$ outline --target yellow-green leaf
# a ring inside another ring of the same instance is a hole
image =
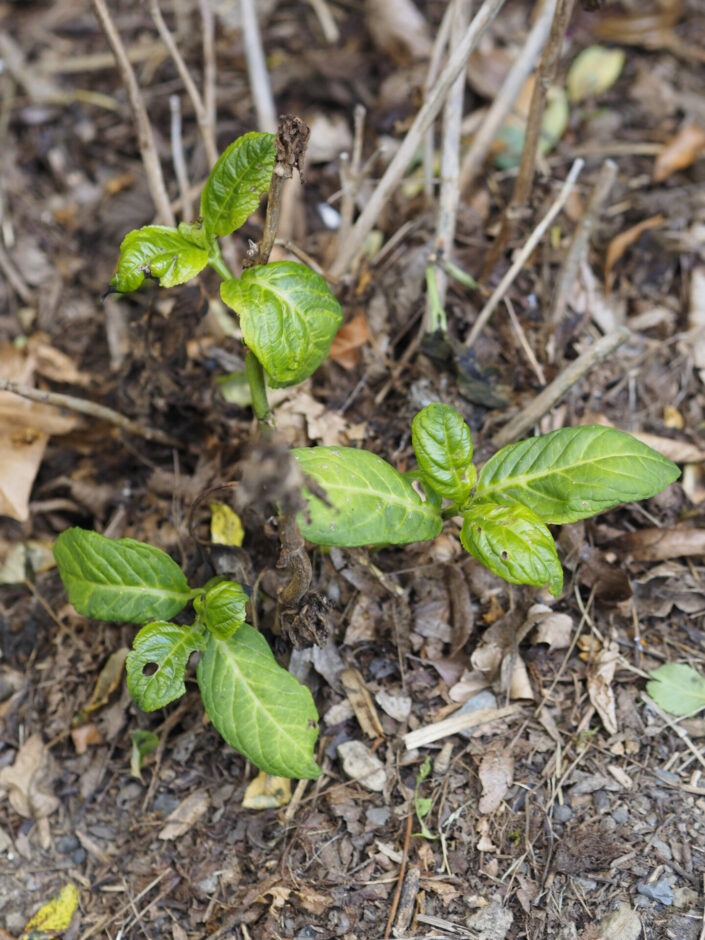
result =
[[[584,49],[576,58],[571,65],[567,78],[567,85],[569,98],[572,103],[577,103],[591,97],[596,97],[610,88],[620,76],[625,60],[625,52],[620,49],[609,49],[605,47],[595,45]]]
[[[57,895],[40,908],[26,924],[22,935],[21,940],[37,940],[47,934],[55,935],[66,930],[70,924],[78,902],[78,888],[72,883],[67,883]]]

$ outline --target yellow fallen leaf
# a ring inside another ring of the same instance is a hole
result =
[[[262,809],[276,808],[286,805],[291,800],[291,781],[287,778],[272,776],[262,771],[248,784],[242,803],[244,808],[261,810]]]
[[[211,521],[211,543],[223,545],[241,547],[244,536],[244,530],[239,516],[225,503],[214,501],[208,504],[212,514]]]
[[[63,887],[57,895],[44,905],[40,909],[27,923],[22,934],[21,940],[36,940],[44,934],[54,934],[65,931],[70,924],[78,902],[78,889],[74,884],[70,883]]]
[[[583,50],[572,63],[567,78],[567,85],[569,98],[572,103],[577,103],[587,98],[597,96],[611,87],[619,77],[625,61],[625,52],[620,49],[609,49],[605,47],[594,45]]]

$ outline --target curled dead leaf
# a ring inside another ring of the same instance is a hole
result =
[[[606,255],[604,272],[605,288],[609,293],[613,282],[612,271],[614,266],[630,246],[637,242],[644,231],[660,227],[665,221],[663,214],[658,214],[642,221],[614,237],[609,243]]]
[[[499,750],[492,748],[483,756],[478,770],[478,774],[483,790],[478,809],[483,816],[493,813],[500,805],[512,783],[513,778],[514,760],[510,750],[506,749]]]
[[[587,679],[587,686],[589,698],[599,715],[606,730],[611,734],[616,734],[618,730],[615,699],[612,684],[619,655],[619,647],[615,640],[609,640],[598,653],[588,670]]]
[[[688,167],[705,152],[705,130],[697,124],[686,124],[673,138],[668,141],[664,149],[657,157],[654,165],[653,178],[655,182],[661,182],[675,172]]]

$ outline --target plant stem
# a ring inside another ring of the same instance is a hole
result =
[[[262,365],[252,351],[248,349],[245,358],[245,370],[249,385],[253,410],[259,426],[260,431],[264,437],[269,437],[274,426],[272,415],[268,402],[265,375]],[[225,281],[230,280],[232,275],[222,257],[218,243],[214,240],[210,247],[209,254],[209,264],[219,275]]]

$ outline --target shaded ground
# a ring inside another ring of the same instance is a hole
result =
[[[240,805],[254,770],[206,724],[193,680],[185,699],[161,713],[139,713],[120,682],[103,705],[77,721],[110,654],[130,645],[135,628],[88,622],[70,608],[45,548],[69,524],[146,540],[171,552],[191,577],[208,576],[217,560],[208,536],[208,488],[236,479],[252,433],[249,411],[223,401],[216,379],[239,365],[240,343],[219,328],[215,276],[163,293],[152,285],[125,300],[100,302],[124,234],[154,217],[123,90],[107,56],[105,42],[87,2],[1,4],[3,30],[0,320],[2,373],[47,387],[97,401],[177,437],[186,447],[170,449],[89,419],[44,418],[50,439],[33,486],[27,520],[1,519],[0,548],[20,571],[3,568],[0,767],[16,767],[16,781],[0,802],[0,928],[17,937],[33,911],[70,880],[81,892],[69,937],[382,938],[402,879],[393,937],[698,939],[704,924],[705,787],[702,783],[704,720],[696,716],[673,725],[644,702],[645,673],[663,662],[705,661],[701,472],[704,417],[702,327],[705,316],[705,159],[695,160],[655,183],[654,157],[685,124],[705,128],[703,26],[698,1],[654,4],[644,25],[642,5],[626,2],[596,14],[577,10],[563,52],[561,77],[582,47],[619,38],[610,16],[627,16],[632,30],[621,77],[600,97],[573,106],[558,148],[540,166],[530,210],[514,240],[518,247],[545,213],[576,155],[586,156],[586,169],[565,211],[508,292],[524,338],[537,358],[528,360],[505,309],[499,309],[460,371],[418,352],[424,306],[424,270],[433,239],[434,213],[425,207],[416,168],[379,219],[380,245],[398,233],[398,243],[337,288],[349,321],[362,314],[368,322],[350,362],[328,361],[306,385],[286,391],[277,421],[290,443],[362,443],[404,469],[412,458],[409,429],[413,414],[428,401],[445,400],[463,412],[485,456],[492,436],[603,333],[626,321],[631,339],[571,388],[540,429],[601,420],[658,438],[659,447],[688,468],[682,482],[646,504],[621,508],[559,533],[567,590],[559,601],[496,580],[462,553],[453,524],[432,544],[375,553],[334,551],[314,555],[315,588],[331,600],[331,639],[322,651],[293,653],[293,669],[310,683],[322,718],[319,757],[325,773],[280,809],[246,810]],[[391,40],[380,9],[344,2],[329,3],[341,37],[327,42],[313,3],[270,3],[262,27],[277,108],[304,116],[315,128],[306,186],[282,231],[327,269],[337,247],[318,207],[340,190],[340,151],[350,149],[354,105],[367,107],[364,158],[401,139],[422,99],[429,49],[445,4],[419,4],[426,22]],[[132,51],[169,179],[169,99],[182,85],[141,4],[123,3],[114,12],[124,42]],[[234,5],[222,1],[217,36],[219,146],[256,125]],[[286,641],[272,634],[278,546],[273,520],[255,506],[245,521],[245,547],[222,562],[251,585],[263,570],[257,620],[284,663],[292,654]],[[489,166],[460,206],[456,261],[476,275],[511,191],[513,172]],[[556,351],[548,315],[556,277],[598,171],[609,155],[619,164],[615,182],[570,296]],[[508,2],[472,63],[465,114],[485,108],[527,34],[527,2]],[[403,735],[449,716],[483,686],[494,690],[484,707],[515,706],[487,725],[408,751]],[[0,480],[31,478],[41,421],[35,412],[1,455]],[[194,74],[201,62],[197,5],[183,1],[163,8]],[[336,749],[350,739],[362,742],[384,770],[378,790],[349,778]],[[462,341],[484,301],[459,288],[448,295],[449,332]],[[131,734],[154,729],[162,742],[138,780],[130,775]],[[204,179],[208,166],[184,95],[184,144],[192,181]],[[654,219],[608,266],[611,292],[604,290],[607,248],[617,235]],[[431,802],[425,839],[413,811],[419,771],[427,753],[433,766],[417,793]],[[361,204],[384,167],[381,156],[369,166]],[[186,814],[179,832],[164,821],[180,805]],[[32,550],[27,583],[17,548]],[[491,290],[509,265],[509,255],[486,284]],[[243,234],[258,239],[257,218]],[[247,246],[233,238],[233,260]]]

